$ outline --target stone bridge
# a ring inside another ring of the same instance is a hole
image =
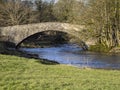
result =
[[[0,27],[0,41],[4,40],[4,41],[13,43],[17,46],[18,45],[27,38],[30,37],[30,36],[40,32],[53,30],[55,31],[59,31],[67,33],[75,36],[76,37],[80,38],[81,37],[79,33],[80,33],[80,31],[84,30],[84,26],[79,25],[75,25],[66,23],[50,22],[47,22],[45,23],[30,24],[24,25],[9,26],[7,27]],[[85,43],[87,42],[83,40]]]

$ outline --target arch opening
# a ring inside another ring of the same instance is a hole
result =
[[[22,40],[16,45],[16,49],[20,48],[21,47],[42,47],[40,48],[54,46],[61,44],[72,43],[79,45],[82,49],[83,47],[83,50],[88,50],[88,47],[85,42],[81,40],[75,36],[73,36],[73,35],[66,32],[55,30],[46,30],[48,31],[44,31],[33,34],[29,36],[28,36]]]
[[[46,46],[44,47],[51,46],[52,46],[60,44],[71,43],[71,41],[70,43],[71,38],[75,38],[73,36],[65,32],[54,30],[47,30],[49,31],[44,31],[33,34],[25,38],[19,42],[16,46],[16,48],[25,47],[43,47]]]

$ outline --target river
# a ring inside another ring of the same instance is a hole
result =
[[[79,46],[75,44],[62,44],[64,45],[59,45],[54,47],[44,48],[23,48],[19,49],[27,53],[34,54],[38,54],[40,59],[41,58],[55,61],[56,61],[60,63],[61,64],[66,64],[79,67],[80,68],[91,68],[112,69],[120,69],[120,55],[102,55],[104,54],[90,52],[84,51]]]

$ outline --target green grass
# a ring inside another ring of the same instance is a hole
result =
[[[97,45],[92,45],[89,47],[89,51],[99,52],[104,53],[109,53],[110,49],[109,47],[108,49],[108,47],[101,44],[95,44]]]
[[[120,71],[114,70],[106,70],[88,69],[81,69],[69,66],[64,65],[47,63],[42,64],[41,61],[36,60],[34,59],[30,59],[14,56],[4,55],[0,55],[0,90],[120,90]]]

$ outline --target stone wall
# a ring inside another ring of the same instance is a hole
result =
[[[7,27],[0,27],[0,37],[1,37],[0,41],[5,40],[3,41],[14,43],[16,45],[17,45],[25,39],[30,36],[37,33],[50,30],[65,32],[69,34],[73,35],[78,38],[85,42],[87,42],[83,39],[85,38],[81,38],[80,33],[81,31],[85,29],[85,27],[81,25],[77,25],[65,23],[53,22],[47,22],[45,23],[30,24],[24,25],[9,26]]]

